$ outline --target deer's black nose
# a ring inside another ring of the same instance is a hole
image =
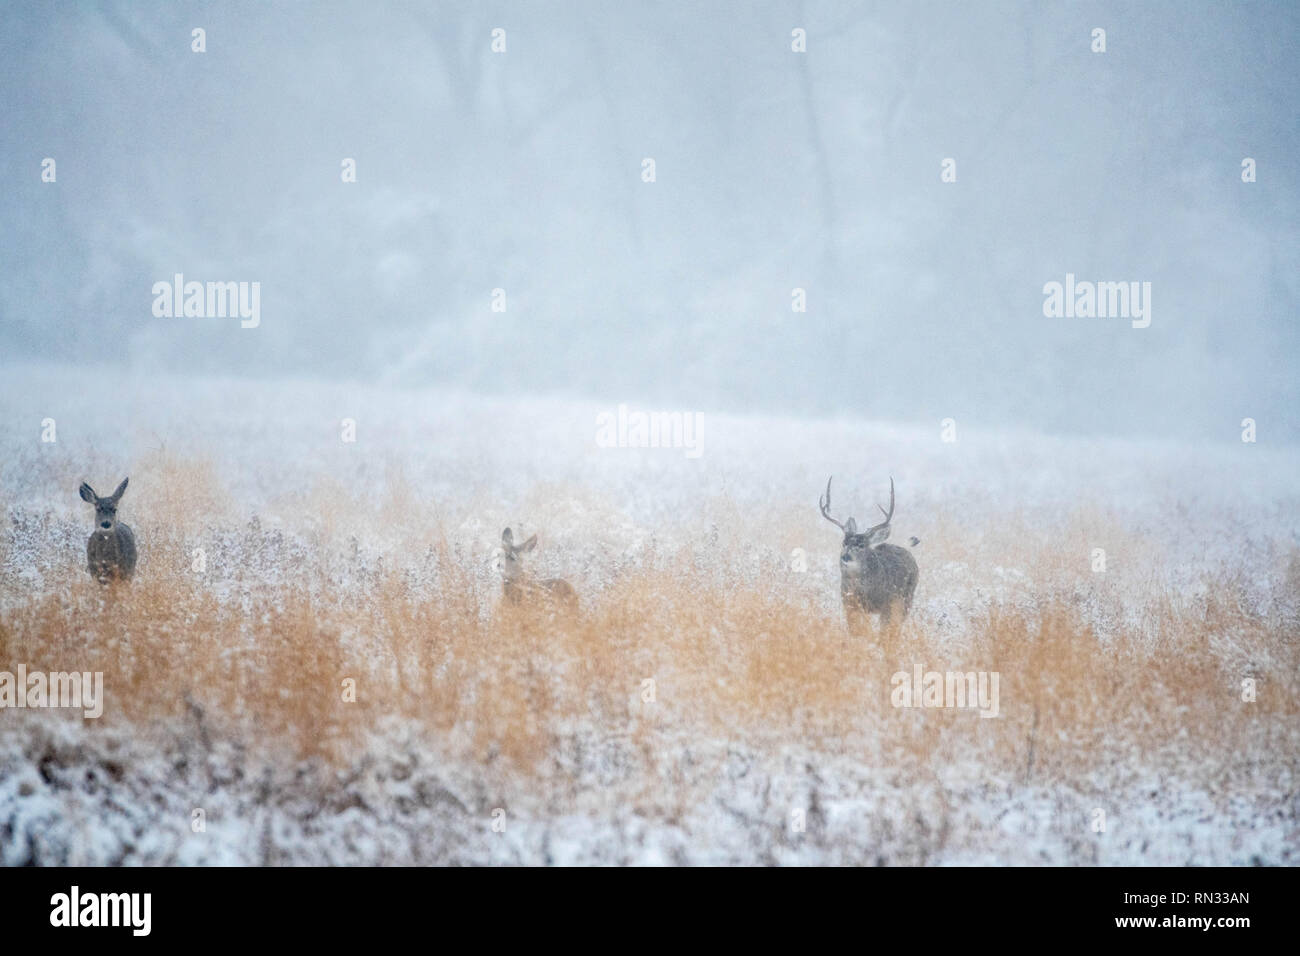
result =
[[[109,529],[111,526],[111,522],[107,521],[103,521],[105,522],[101,522],[101,527],[104,529]]]

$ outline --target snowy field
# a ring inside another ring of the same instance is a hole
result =
[[[154,378],[55,368],[5,368],[0,395],[0,669],[103,671],[106,701],[101,719],[54,710],[0,709],[0,864],[742,863],[757,864],[1292,864],[1300,863],[1300,452],[1241,442],[1228,415],[1221,446],[1065,438],[991,430],[956,416],[954,441],[944,441],[939,422],[916,425],[701,414],[698,458],[681,448],[600,448],[596,420],[616,406],[327,385]],[[920,581],[912,614],[900,629],[850,635],[839,605],[839,532],[819,516],[816,499],[834,474],[833,512],[868,524],[896,482],[895,544],[916,536]],[[103,494],[129,475],[119,517],[136,531],[141,557],[132,583],[101,589],[84,570],[92,510],[76,496],[83,479]],[[566,578],[580,595],[577,616],[502,605],[498,545],[503,527],[537,537],[536,574]],[[890,675],[915,669],[1000,674],[999,714],[893,706]]]

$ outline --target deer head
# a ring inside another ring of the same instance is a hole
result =
[[[842,571],[847,574],[857,573],[863,566],[866,553],[882,544],[889,538],[891,521],[895,506],[894,484],[891,476],[891,492],[889,509],[880,508],[884,518],[883,522],[859,533],[854,518],[850,517],[843,523],[836,520],[830,514],[830,504],[831,480],[829,477],[825,494],[819,498],[819,504],[822,515],[844,533],[840,562]]]
[[[116,515],[118,504],[128,484],[129,478],[123,480],[112,495],[107,497],[99,497],[88,483],[83,482],[79,488],[80,497],[85,501],[94,505],[96,516],[95,520],[97,529],[105,531],[112,531],[116,524]]]
[[[537,535],[533,535],[519,545],[514,545],[512,530],[508,526],[502,533],[502,555],[501,568],[504,579],[508,582],[517,581],[526,574],[521,556],[533,550],[537,543]]]

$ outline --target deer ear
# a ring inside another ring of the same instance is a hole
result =
[[[845,527],[845,534],[855,534],[857,530],[856,521],[851,517],[849,517],[846,522]]]
[[[508,549],[513,547],[513,537],[511,529],[508,527],[503,530],[501,538],[503,545]]]
[[[80,487],[79,492],[81,498],[86,502],[94,504],[96,500],[97,496],[91,487],[88,483],[83,482]]]
[[[537,541],[537,536],[535,533],[520,546],[519,550],[524,551],[531,551],[535,548]]]
[[[890,526],[887,524],[870,530],[867,540],[868,547],[874,547],[882,543],[887,540],[890,534]]]
[[[111,497],[115,503],[121,498],[127,487],[130,478],[124,478]]]

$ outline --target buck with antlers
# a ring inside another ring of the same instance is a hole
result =
[[[879,613],[881,624],[887,624],[895,607],[901,606],[901,616],[905,617],[911,606],[919,575],[918,566],[910,551],[904,548],[884,543],[889,536],[894,507],[894,484],[891,476],[891,493],[889,511],[881,508],[885,521],[859,534],[854,518],[850,517],[843,524],[830,516],[830,478],[824,496],[819,499],[821,514],[844,534],[840,561],[842,602],[850,628],[857,631],[868,613]],[[919,539],[911,538],[912,546],[919,543]]]

